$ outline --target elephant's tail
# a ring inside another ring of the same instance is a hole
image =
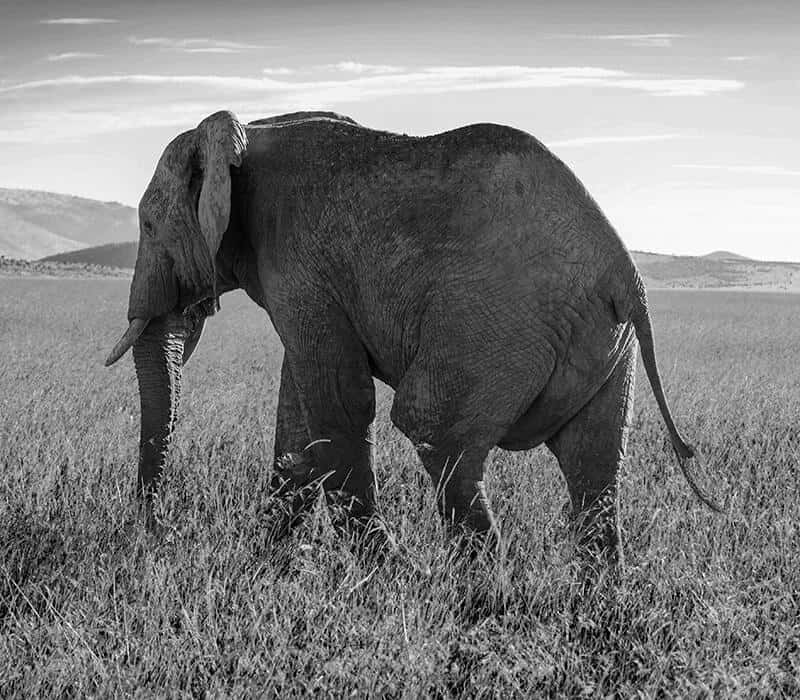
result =
[[[699,457],[694,447],[684,440],[675,424],[669,408],[658,369],[655,352],[654,335],[648,305],[646,290],[639,271],[631,259],[630,264],[634,278],[626,285],[628,298],[624,304],[629,310],[625,320],[629,319],[633,323],[641,351],[644,367],[657,404],[667,429],[682,472],[692,490],[700,501],[716,512],[722,512],[722,508],[715,502],[697,482],[692,473],[690,462]],[[615,309],[619,307],[615,302]]]

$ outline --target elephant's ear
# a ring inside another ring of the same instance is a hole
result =
[[[196,129],[196,144],[198,161],[203,172],[202,184],[199,197],[197,213],[201,231],[207,245],[212,261],[216,255],[229,222],[231,207],[231,183],[230,166],[241,166],[243,155],[247,146],[247,137],[243,126],[231,112],[222,111],[205,118]]]
[[[215,259],[231,216],[231,168],[241,165],[247,146],[245,128],[231,112],[218,112],[205,119],[195,128],[180,134],[167,145],[139,205],[141,236],[129,311],[135,318],[153,318],[172,310],[179,300],[182,291],[191,298],[217,297]]]

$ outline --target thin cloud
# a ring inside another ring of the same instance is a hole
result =
[[[564,38],[572,38],[605,41],[612,41],[625,43],[631,46],[640,47],[663,48],[667,48],[671,47],[676,39],[683,39],[689,35],[673,33],[645,33],[643,34],[602,34],[598,35],[586,34],[580,34],[558,35]]]
[[[98,86],[120,84],[143,85],[174,85],[212,87],[230,93],[243,93],[293,92],[297,97],[317,102],[351,102],[376,97],[403,94],[426,94],[446,92],[466,92],[494,89],[520,89],[574,87],[586,87],[630,90],[658,96],[702,96],[739,90],[745,85],[737,80],[709,78],[678,78],[641,75],[624,71],[590,67],[477,66],[467,67],[442,66],[395,74],[359,76],[339,80],[289,81],[267,77],[245,77],[210,75],[175,75],[131,74],[84,76],[76,75],[24,82],[0,88],[0,94],[50,88]]]
[[[581,137],[549,142],[547,145],[551,147],[579,147],[608,144],[627,143],[654,142],[671,140],[689,137],[685,134],[677,133],[662,133],[660,134],[632,135],[608,136],[599,136]]]
[[[187,48],[174,49],[184,53],[191,54],[236,54],[241,53],[246,49],[217,46],[210,46],[209,47]]]
[[[709,170],[722,171],[736,173],[751,174],[773,176],[787,176],[796,177],[800,176],[800,170],[792,169],[781,166],[765,165],[729,165],[707,164],[677,164],[673,167],[684,169],[701,170],[707,171]]]
[[[91,17],[64,17],[42,20],[40,22],[41,24],[50,25],[94,25],[116,23],[120,21],[116,19]]]
[[[137,46],[152,46],[160,49],[178,51],[189,53],[236,53],[267,48],[265,45],[260,45],[208,38],[182,38],[160,37],[147,37],[141,38],[133,36],[128,38],[130,43]]]
[[[392,65],[380,64],[368,64],[351,61],[342,61],[334,64],[326,64],[323,68],[361,75],[371,74],[376,75],[398,73],[404,70],[402,67]]]
[[[633,78],[625,82],[625,87],[632,90],[638,90],[650,93],[656,96],[669,97],[697,97],[726,92],[737,91],[743,88],[745,84],[741,81],[733,79],[697,78]]]
[[[53,54],[47,55],[47,60],[51,62],[61,62],[73,60],[99,58],[103,54],[87,52],[64,52],[66,53]]]
[[[747,62],[759,60],[765,57],[758,55],[732,55],[725,57],[725,60],[732,62]]]
[[[252,92],[283,87],[288,84],[267,79],[211,75],[169,75],[147,74],[116,74],[91,76],[71,75],[58,78],[30,81],[0,88],[0,94],[5,93],[53,88],[123,85],[143,85],[147,86],[174,85],[227,88],[235,91]]]
[[[266,75],[275,75],[286,76],[294,74],[296,71],[287,67],[268,67],[262,69],[262,73]]]
[[[67,142],[76,142],[96,134],[115,133],[130,129],[142,128],[187,126],[197,122],[195,111],[183,110],[179,113],[175,111],[157,107],[126,114],[123,110],[113,112],[107,111],[87,110],[82,112],[64,111],[39,111],[26,114],[26,118],[0,129],[0,143],[10,144]],[[202,105],[203,114],[212,113],[218,106]]]

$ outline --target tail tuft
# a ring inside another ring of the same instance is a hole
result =
[[[684,445],[689,451],[689,455],[683,455],[676,446],[675,450],[681,470],[687,482],[697,498],[713,511],[720,514],[724,514],[725,510],[698,484],[690,465],[692,461],[700,461],[699,455],[691,445]]]
[[[685,460],[692,459],[696,456],[697,452],[694,446],[690,444],[681,441],[677,443],[673,443],[674,450],[679,460]]]

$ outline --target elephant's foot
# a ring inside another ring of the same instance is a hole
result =
[[[325,494],[333,527],[352,545],[359,558],[381,561],[388,555],[398,552],[398,545],[382,517],[377,512],[373,499],[360,498],[344,490],[328,490]]]
[[[381,519],[377,516],[372,478],[364,480],[366,485],[356,493],[346,488],[348,479],[339,477],[335,471],[324,472],[316,467],[309,452],[299,453],[286,453],[276,460],[275,469],[271,484],[271,491],[273,503],[272,514],[274,537],[284,536],[303,519],[319,498],[320,493],[324,492],[332,523],[338,532],[356,545],[359,551],[368,552],[393,551],[397,549],[396,543]]]
[[[275,472],[271,484],[271,508],[269,518],[271,529],[271,538],[274,542],[287,535],[295,525],[299,524],[324,492],[333,526],[352,546],[359,559],[371,566],[380,566],[394,560],[400,566],[409,566],[421,575],[430,576],[430,568],[422,563],[408,548],[398,542],[376,510],[374,500],[368,496],[360,498],[343,489],[326,489],[334,475],[330,474],[315,478],[316,470],[296,455],[286,455],[275,464]]]
[[[482,556],[493,556],[498,550],[500,543],[500,532],[487,497],[483,481],[472,483],[462,483],[461,493],[452,493],[456,490],[451,488],[450,501],[445,500],[448,494],[439,492],[439,512],[444,522],[448,537],[452,540],[458,552],[472,560]]]
[[[371,567],[375,566],[394,565],[400,568],[411,568],[420,576],[427,577],[431,575],[430,566],[422,562],[421,558],[398,541],[378,511],[372,500],[354,497],[351,493],[339,490],[326,491],[326,497],[332,522],[337,531],[349,542],[357,558],[365,565]]]
[[[573,515],[572,520],[576,552],[582,567],[600,570],[609,568],[614,569],[622,568],[624,561],[616,513],[615,495],[612,491],[599,496],[589,507]]]
[[[325,475],[318,475],[311,459],[304,453],[286,453],[276,459],[273,475],[270,482],[270,498],[268,518],[271,538],[275,541],[283,538],[297,525],[301,522],[317,500],[322,489]]]

